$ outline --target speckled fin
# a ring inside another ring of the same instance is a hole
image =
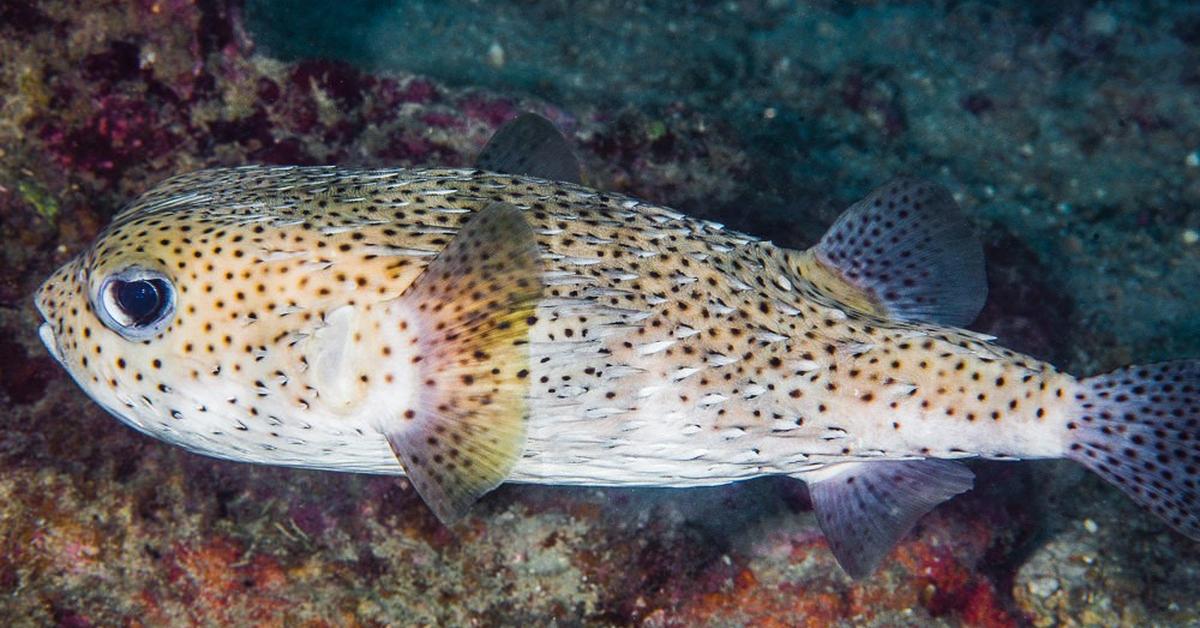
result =
[[[907,461],[881,461],[840,463],[800,476],[807,482],[817,519],[839,564],[853,578],[861,578],[871,574],[883,558],[920,518],[940,503],[972,488],[973,473],[960,463],[944,460],[926,459]]]
[[[1200,541],[1200,384],[1200,360],[1180,360],[1153,365],[1127,367],[1107,374],[1084,379],[1076,395],[1077,405],[1067,419],[1068,446],[1067,457],[1080,462],[1120,488],[1136,502],[1154,513],[1178,531],[1194,540]]]
[[[480,169],[508,174],[525,175],[551,180],[582,183],[582,173],[580,165],[564,135],[548,119],[533,113],[524,113],[499,129],[491,138],[478,157],[476,165]]]
[[[899,319],[962,326],[969,324],[983,307],[987,290],[983,251],[968,222],[947,190],[929,181],[901,178],[889,182],[846,210],[815,247],[799,255],[798,272],[838,300],[863,311]]]
[[[525,439],[529,361],[528,337],[540,291],[540,259],[534,235],[519,210],[509,204],[494,203],[473,217],[396,302],[394,322],[414,349],[419,373],[415,397],[397,409],[383,427],[390,445],[416,490],[443,523],[450,523],[461,517],[474,501],[506,479],[522,453]]]

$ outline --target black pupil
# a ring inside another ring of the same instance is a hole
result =
[[[115,295],[117,304],[126,316],[131,319],[132,325],[141,326],[153,323],[162,312],[166,304],[165,298],[167,287],[162,280],[151,279],[125,282],[117,282]]]

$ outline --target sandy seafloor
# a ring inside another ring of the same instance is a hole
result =
[[[568,131],[596,186],[646,198],[794,247],[813,241],[842,207],[898,173],[929,177],[949,186],[978,227],[988,252],[991,299],[975,328],[1078,374],[1130,363],[1200,355],[1200,8],[1188,2],[897,3],[596,1],[592,2],[309,2],[142,0],[88,2],[7,0],[0,4],[0,590],[0,623],[7,625],[900,625],[1186,625],[1200,623],[1200,545],[1174,533],[1102,482],[1067,462],[977,464],[977,488],[926,517],[870,580],[851,581],[834,566],[799,483],[775,478],[704,490],[589,490],[507,485],[483,500],[456,535],[442,528],[401,480],[266,468],[205,459],[135,434],[91,404],[40,347],[30,295],[52,269],[83,248],[124,201],[166,176],[202,166],[257,162],[464,166],[496,127],[522,109],[540,111]]]

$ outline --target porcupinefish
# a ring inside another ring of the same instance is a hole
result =
[[[239,461],[354,472],[404,475],[441,520],[451,523],[482,495],[504,481],[578,485],[690,487],[781,474],[807,482],[819,524],[840,564],[854,577],[867,575],[921,515],[972,486],[973,474],[959,459],[1071,458],[1103,476],[1187,537],[1200,539],[1196,481],[1200,478],[1200,359],[1133,367],[1081,380],[965,329],[985,301],[983,249],[950,195],[935,183],[894,179],[849,208],[812,249],[790,250],[641,200],[585,187],[568,143],[548,121],[528,113],[498,132],[472,169],[372,169],[254,166],[205,170],[168,179],[120,211],[92,245],[49,278],[36,294],[45,346],[95,402],[135,429],[198,453]]]

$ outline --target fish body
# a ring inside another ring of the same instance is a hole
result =
[[[970,473],[953,458],[1076,458],[1113,480],[1184,532],[1195,537],[1197,366],[1190,361],[1083,381],[963,328],[983,302],[978,246],[947,211],[953,204],[941,189],[919,181],[897,180],[854,207],[813,250],[794,251],[649,203],[570,182],[478,169],[375,169],[256,166],[202,171],[169,179],[120,212],[94,245],[49,278],[37,296],[47,348],[98,403],[137,430],[199,453],[240,461],[355,472],[408,475],[438,515],[449,521],[500,481],[619,486],[701,486],[782,473],[809,482],[820,520],[842,564],[856,576],[866,573],[924,511],[971,486]],[[1152,464],[1139,472],[1111,435],[1154,434],[1154,411],[1182,416],[1166,435],[1124,447]],[[1128,407],[1135,387],[1177,385],[1139,408]],[[1168,455],[1155,463],[1154,442]]]
[[[971,332],[869,317],[830,300],[805,282],[785,249],[633,199],[520,177],[465,170],[350,170],[331,168],[243,168],[203,172],[170,182],[117,218],[104,240],[138,242],[131,247],[182,277],[168,361],[156,345],[129,346],[104,356],[102,333],[70,351],[102,362],[92,386],[102,404],[143,431],[204,454],[267,463],[361,472],[403,473],[377,426],[379,407],[392,405],[397,394],[376,376],[384,372],[409,385],[417,379],[409,354],[380,337],[392,313],[382,306],[402,295],[471,215],[497,200],[525,208],[545,261],[546,295],[530,333],[528,442],[511,480],[618,485],[703,485],[774,473],[794,473],[832,462],[871,457],[1054,456],[1063,448],[1061,412],[1053,392],[1075,383],[1046,364],[998,349]],[[107,250],[62,271],[87,276],[103,274]],[[993,393],[978,400],[975,388]]]

